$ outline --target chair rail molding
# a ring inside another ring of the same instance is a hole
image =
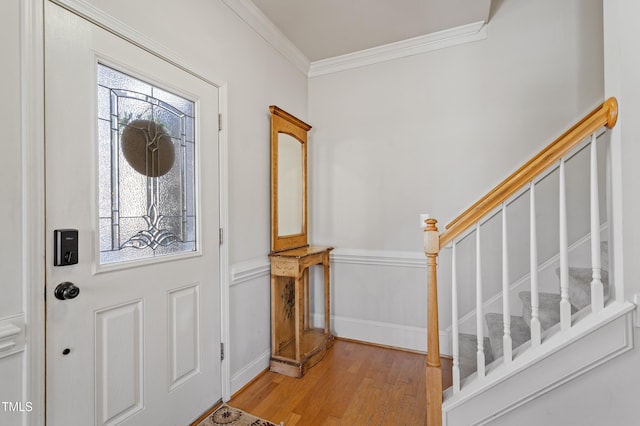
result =
[[[357,264],[375,266],[392,266],[418,268],[425,269],[424,253],[420,251],[396,251],[346,248],[336,248],[331,254],[331,261],[337,264]]]
[[[25,350],[25,332],[26,326],[24,313],[22,313],[17,315],[0,319],[0,359],[5,357]]]
[[[234,286],[251,280],[263,277],[270,277],[270,262],[268,257],[264,256],[235,263],[231,266],[231,275],[230,286]]]

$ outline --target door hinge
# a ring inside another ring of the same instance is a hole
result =
[[[220,360],[223,361],[224,359],[225,354],[224,351],[224,344],[222,341],[220,344]]]
[[[218,130],[221,131],[222,129],[222,115],[220,112],[218,115]]]
[[[219,245],[222,245],[224,240],[223,228],[219,228]]]

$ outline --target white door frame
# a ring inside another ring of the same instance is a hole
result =
[[[23,264],[24,307],[28,327],[27,340],[27,372],[25,380],[24,400],[32,402],[34,409],[29,415],[27,424],[34,426],[45,425],[45,411],[36,407],[45,407],[45,306],[44,293],[45,271],[45,216],[44,191],[45,187],[44,112],[44,2],[49,0],[25,0],[20,2],[21,30],[21,118],[22,163],[23,259],[30,259]],[[224,242],[220,247],[220,284],[221,340],[228,349],[230,336],[229,313],[228,156],[228,101],[227,82],[200,68],[196,67],[152,39],[138,32],[83,0],[51,0],[58,5],[204,81],[217,87],[219,91],[219,111],[222,115],[222,128],[219,134],[219,168],[220,226],[224,231]],[[226,354],[221,366],[222,398],[227,402],[231,396],[230,358]]]

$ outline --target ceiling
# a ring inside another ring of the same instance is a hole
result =
[[[492,0],[251,0],[256,7],[312,62],[360,51],[477,22],[488,22]]]

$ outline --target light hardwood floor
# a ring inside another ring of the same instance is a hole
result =
[[[385,425],[393,426],[406,425],[424,425],[426,416],[425,355],[342,340],[337,340],[324,359],[310,370],[302,379],[295,379],[267,371],[236,394],[228,404],[278,424],[283,420],[287,426],[344,425],[354,426]],[[443,358],[443,388],[450,386],[450,360]]]

